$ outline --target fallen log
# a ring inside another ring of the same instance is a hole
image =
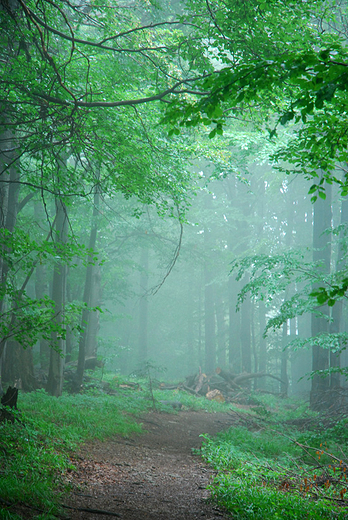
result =
[[[241,389],[239,385],[235,382],[235,380],[237,376],[236,374],[233,374],[223,370],[219,367],[217,367],[216,372],[219,376],[225,380],[230,386],[235,388],[236,389],[240,390]]]

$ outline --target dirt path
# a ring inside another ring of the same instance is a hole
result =
[[[221,413],[188,412],[184,411],[177,415],[163,414],[148,414],[141,419],[148,433],[127,440],[119,439],[103,443],[95,442],[85,446],[81,451],[81,459],[76,460],[77,472],[73,474],[73,481],[80,489],[71,495],[68,505],[84,509],[112,512],[124,520],[211,520],[231,518],[211,504],[207,503],[210,494],[206,489],[214,475],[213,471],[203,464],[199,456],[192,454],[192,448],[200,448],[202,441],[200,434],[205,433],[214,434],[231,426],[233,420],[230,415]],[[110,519],[111,515],[72,510],[67,511],[71,519],[101,520]]]

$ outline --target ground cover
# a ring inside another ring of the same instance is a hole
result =
[[[21,518],[50,519],[62,515],[59,505],[70,488],[69,476],[74,470],[73,455],[83,443],[97,439],[102,441],[116,436],[126,438],[144,431],[139,415],[154,409],[161,412],[175,413],[175,409],[165,401],[177,399],[185,409],[218,410],[224,409],[223,405],[211,403],[205,399],[179,393],[168,393],[157,390],[150,393],[147,380],[130,381],[126,382],[112,377],[110,387],[112,395],[105,394],[99,386],[91,388],[83,395],[70,395],[66,393],[58,399],[50,396],[41,390],[26,394],[20,394],[18,405],[20,410],[14,422],[0,422],[0,519],[17,520]]]
[[[348,462],[347,458],[348,430],[348,418],[336,420],[332,417],[323,418],[305,413],[299,422],[298,408],[289,412],[285,406],[273,412],[262,405],[253,409],[259,416],[240,419],[240,426],[235,426],[213,438],[206,436],[202,449],[202,455],[205,461],[215,468],[218,474],[211,488],[213,498],[222,507],[226,508],[236,520],[260,520],[266,518],[276,518],[289,520],[316,519],[344,519],[348,518],[347,482]],[[298,424],[302,424],[302,432],[298,428]]]
[[[146,381],[125,381],[114,380],[110,388],[112,395],[107,395],[99,388],[91,388],[84,394],[54,398],[41,391],[20,395],[17,421],[0,423],[0,520],[15,520],[24,519],[47,520],[59,518],[102,520],[113,514],[131,520],[142,510],[143,518],[165,519],[219,517],[251,520],[269,517],[300,520],[306,518],[340,519],[347,518],[347,466],[348,420],[344,417],[336,419],[311,414],[305,404],[282,400],[265,400],[256,395],[244,406],[218,403],[182,392],[149,388]],[[205,501],[211,493],[213,503],[209,505]]]

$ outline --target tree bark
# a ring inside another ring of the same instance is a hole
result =
[[[205,286],[204,295],[204,322],[205,344],[205,372],[209,373],[213,372],[215,368],[216,358],[215,331],[214,297],[213,280],[213,275],[210,263],[211,262],[209,254],[211,253],[210,232],[206,226],[204,233],[205,254],[204,277]]]
[[[227,363],[226,358],[226,330],[224,316],[224,302],[221,293],[222,288],[217,286],[215,283],[215,313],[216,317],[217,339],[217,362],[220,367],[226,367]]]
[[[327,274],[330,272],[331,252],[331,237],[324,232],[331,227],[331,220],[332,216],[331,205],[331,186],[327,184],[326,191],[326,200],[319,199],[314,203],[313,222],[313,262],[322,261],[323,265],[322,270],[323,274]],[[310,404],[313,410],[321,410],[327,406],[326,399],[326,393],[329,387],[329,378],[314,374],[312,381],[310,399]],[[325,370],[329,368],[329,357],[328,350],[317,345],[312,347],[312,371]],[[320,333],[329,331],[329,324],[326,318],[312,314],[311,319],[312,336],[315,337]],[[329,314],[329,307],[326,305],[320,308],[321,313]],[[316,289],[317,285],[312,288]]]
[[[89,242],[89,248],[91,252],[89,255],[84,288],[83,301],[85,306],[82,312],[81,325],[81,332],[79,341],[78,362],[72,390],[76,392],[80,391],[83,382],[88,334],[90,316],[91,314],[90,307],[92,303],[93,283],[94,253],[96,246],[98,227],[99,205],[99,193],[96,188],[94,196],[94,203],[92,217],[92,221]]]
[[[55,314],[56,312],[55,322],[58,329],[51,333],[51,342],[50,361],[48,378],[46,390],[50,395],[58,397],[62,394],[63,384],[63,372],[65,360],[64,311],[66,295],[66,266],[63,260],[59,256],[59,243],[65,244],[67,240],[67,214],[64,202],[60,199],[56,199],[56,220],[55,227],[56,235],[55,240],[57,244],[57,254],[58,258],[56,261],[53,272],[52,293],[52,297],[55,302]]]
[[[343,301],[339,301],[331,308],[331,316],[332,320],[330,323],[330,333],[338,333],[343,330],[342,321]],[[341,209],[340,224],[348,224],[348,199],[346,198],[342,200]],[[340,388],[341,382],[341,378],[339,373],[332,373],[330,376],[329,386],[331,391]],[[345,267],[344,252],[341,242],[338,248],[337,263],[336,270],[341,270]],[[330,367],[333,368],[340,368],[340,352],[332,352],[331,350],[329,359]],[[332,395],[331,400],[333,405],[337,404],[336,396]],[[343,234],[341,231],[340,235],[340,239],[343,240]]]
[[[251,329],[250,325],[251,319],[251,302],[250,298],[246,298],[246,300],[242,303],[241,308],[241,344],[242,364],[243,372],[251,373]],[[245,278],[245,284],[249,283],[249,277],[248,274]]]
[[[140,288],[142,293],[139,305],[139,318],[138,341],[139,348],[138,355],[139,363],[144,364],[148,357],[148,300],[147,296],[148,286],[149,253],[148,247],[144,246],[141,252],[140,264],[141,268],[140,279]]]

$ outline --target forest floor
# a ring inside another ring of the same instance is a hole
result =
[[[203,463],[199,455],[192,450],[200,448],[202,441],[201,434],[213,435],[232,426],[234,417],[227,413],[213,413],[186,411],[181,411],[177,414],[151,413],[142,416],[141,421],[146,432],[126,439],[116,438],[104,442],[94,441],[84,445],[74,461],[77,470],[69,474],[74,490],[66,504],[72,509],[67,509],[67,516],[73,520],[102,520],[118,517],[124,520],[212,520],[232,518],[209,502],[210,492],[206,489],[216,474],[213,470]]]

